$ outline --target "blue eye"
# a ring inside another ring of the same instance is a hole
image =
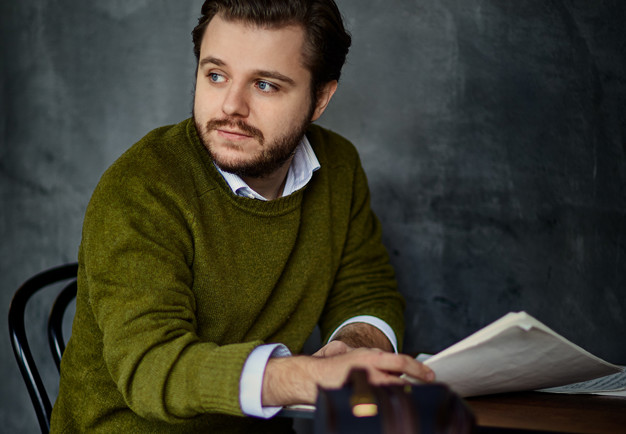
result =
[[[221,83],[225,81],[225,78],[221,75],[217,73],[209,73],[208,76],[209,80],[215,83]]]
[[[272,84],[268,82],[264,81],[259,81],[257,84],[258,89],[266,93],[274,92],[278,90],[278,88]]]

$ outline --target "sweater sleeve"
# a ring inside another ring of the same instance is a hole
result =
[[[142,417],[171,422],[210,412],[241,415],[239,400],[239,381],[242,368],[248,355],[260,342],[219,345],[201,340],[197,333],[196,302],[192,288],[193,282],[192,266],[194,259],[194,246],[190,228],[193,219],[183,196],[173,191],[174,187],[156,174],[139,174],[119,163],[104,176],[92,198],[85,218],[80,258],[81,268],[91,307],[97,324],[102,334],[104,363],[129,408]]]
[[[356,162],[352,179],[349,218],[344,246],[337,275],[320,322],[323,340],[328,339],[330,335],[340,324],[349,319],[361,315],[370,315],[381,319],[391,326],[395,333],[400,347],[402,343],[404,328],[403,312],[404,308],[404,300],[398,291],[393,269],[389,262],[388,254],[382,242],[381,224],[370,208],[370,196],[366,176],[356,155]]]

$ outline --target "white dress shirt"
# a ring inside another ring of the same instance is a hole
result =
[[[283,407],[264,407],[261,400],[262,386],[264,373],[268,360],[272,357],[288,357],[292,354],[284,344],[266,344],[255,348],[250,354],[245,362],[240,381],[240,405],[245,415],[263,418],[270,418],[278,413]],[[287,196],[306,186],[320,166],[313,150],[307,138],[305,136],[297,147],[287,175],[282,195]],[[371,316],[357,316],[346,321],[335,330],[329,339],[330,342],[342,327],[352,323],[366,323],[374,326],[384,333],[397,353],[397,339],[393,330],[384,320]],[[239,176],[222,170],[216,166],[235,195],[258,200],[267,200],[249,187]]]

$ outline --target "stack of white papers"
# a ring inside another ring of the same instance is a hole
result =
[[[604,393],[621,395],[626,391],[626,374],[620,366],[611,364],[593,355],[564,338],[525,312],[510,313],[452,346],[424,361],[435,373],[438,381],[445,383],[458,394],[464,397],[518,391],[543,389],[550,392],[569,393]],[[570,384],[568,388],[548,389]],[[587,381],[604,377],[602,381],[588,382]]]

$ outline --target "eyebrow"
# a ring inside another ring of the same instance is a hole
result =
[[[203,58],[200,62],[200,66],[204,66],[207,64],[213,64],[217,66],[223,66],[227,65],[220,59],[214,57],[208,56],[210,57]]]
[[[288,84],[288,85],[295,86],[295,81],[289,77],[279,72],[266,70],[256,69],[258,70],[253,71],[253,75],[272,79],[281,81]],[[212,64],[218,66],[223,67],[227,66],[225,62],[220,59],[215,57],[210,56],[203,58],[200,62],[200,67],[203,67],[208,64]]]

